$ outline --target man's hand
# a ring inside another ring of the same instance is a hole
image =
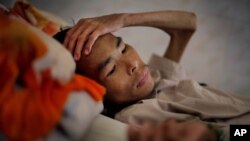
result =
[[[65,39],[64,44],[71,53],[73,53],[75,60],[79,60],[81,55],[82,50],[84,47],[84,54],[88,55],[91,51],[93,45],[97,38],[102,35],[108,33],[116,31],[120,28],[124,27],[133,26],[145,26],[158,28],[164,31],[169,34],[171,38],[169,44],[168,49],[165,53],[164,56],[177,62],[179,61],[184,50],[188,42],[196,28],[196,17],[194,13],[187,12],[181,11],[158,11],[154,12],[134,13],[115,14],[98,17],[93,18],[81,19],[72,29],[68,31]]]
[[[156,128],[149,124],[150,123],[145,123],[145,124],[141,126],[129,125],[128,131],[128,135],[129,141],[158,141],[156,136],[158,136],[154,133],[156,132]],[[157,132],[161,134],[162,131],[159,131],[161,132]],[[159,141],[161,141],[160,139]]]
[[[158,124],[149,124],[145,123],[144,125],[137,127],[139,126],[130,125],[128,131],[129,140],[132,141],[218,141],[218,138],[215,132],[209,129],[208,128],[204,123],[196,121],[190,121],[178,122],[174,119],[169,119],[165,121],[157,123]]]
[[[111,14],[113,15],[108,15],[104,16],[91,18],[81,19],[73,28],[68,31],[65,39],[63,44],[74,56],[74,60],[79,60],[83,49],[84,47],[84,54],[88,55],[91,51],[92,47],[94,43],[98,37],[107,33],[113,32],[118,30],[119,28],[123,27],[124,20],[123,18],[123,14]]]

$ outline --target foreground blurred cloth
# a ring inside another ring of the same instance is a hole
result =
[[[28,24],[24,21],[14,16],[9,16],[8,12],[0,8],[0,95],[0,131],[8,140],[31,141],[41,139],[50,140],[54,133],[61,133],[65,139],[72,140],[77,140],[82,136],[93,119],[99,114],[102,109],[102,99],[105,92],[104,88],[88,78],[74,74],[75,68],[75,63],[70,53],[64,49],[62,45],[55,41],[44,33]]]
[[[13,14],[17,15],[21,17],[27,22],[33,26],[41,30],[47,34],[51,36],[55,35],[62,27],[68,26],[68,23],[66,22],[62,19],[53,14],[38,8],[33,5],[29,3],[25,0],[17,0],[14,5],[10,10],[11,14]]]

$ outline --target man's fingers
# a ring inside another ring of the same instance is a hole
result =
[[[140,140],[141,141],[152,141],[153,139],[153,135],[152,131],[153,133],[153,128],[151,124],[147,122],[145,123],[144,123],[141,129]]]
[[[85,27],[85,29],[78,37],[76,47],[74,53],[74,58],[75,60],[79,60],[80,59],[82,50],[84,46],[85,41],[86,43],[87,38],[92,31],[93,29],[93,27]]]
[[[76,29],[77,31],[78,26],[74,26],[76,27],[71,28],[67,33],[65,38],[63,44],[67,49],[68,47],[69,41],[72,34],[72,32],[73,34]]]
[[[68,49],[72,54],[75,49],[75,47],[77,43],[79,38],[83,38],[81,36],[83,32],[84,34],[87,29],[84,28],[86,28],[86,24],[85,26],[84,23],[80,25],[79,25],[75,31],[74,29],[74,33],[71,33],[71,35],[69,39],[68,48]]]
[[[100,35],[99,31],[95,30],[97,31],[95,31],[89,36],[88,41],[85,47],[84,51],[85,55],[88,55],[91,51],[92,47],[96,40]]]
[[[67,47],[70,52],[73,53],[74,47],[76,43],[76,38],[78,38],[74,35],[71,35],[68,43],[68,47]]]
[[[139,141],[138,138],[139,140],[138,136],[139,138],[139,128],[133,125],[129,125],[128,131],[129,141]]]
[[[165,141],[164,133],[163,129],[163,125],[161,123],[159,124],[158,125],[155,130],[154,139],[153,141]]]

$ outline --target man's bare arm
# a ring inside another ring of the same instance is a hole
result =
[[[189,40],[196,29],[196,17],[194,13],[178,11],[161,11],[157,12],[151,12],[143,13],[129,14],[125,15],[125,22],[124,26],[144,26],[155,27],[160,29],[164,31],[170,35],[170,42],[164,54],[164,58],[165,57],[172,60],[176,62],[179,62]]]
[[[64,41],[64,45],[68,48],[68,50],[74,54],[74,58],[77,60],[79,59],[84,45],[84,53],[88,55],[91,51],[92,46],[97,38],[102,35],[108,33],[116,31],[122,27],[137,26],[146,26],[158,28],[164,31],[170,35],[171,39],[168,47],[164,55],[166,57],[174,61],[179,62],[180,58],[192,34],[196,28],[196,16],[192,13],[188,12],[176,11],[160,11],[156,12],[134,13],[128,13],[114,14],[97,17],[92,18],[82,19],[72,28],[67,33],[67,35]]]

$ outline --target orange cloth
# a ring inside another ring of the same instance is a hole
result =
[[[100,101],[105,93],[105,89],[92,80],[82,76],[74,75],[71,81],[66,84],[62,85],[52,78],[49,68],[41,73],[41,82],[37,79],[33,67],[33,61],[44,56],[48,52],[46,45],[37,35],[26,27],[25,24],[11,19],[2,13],[0,13],[0,131],[5,135],[8,140],[17,141],[33,141],[47,135],[57,124],[60,120],[63,110],[65,102],[70,92],[83,90],[89,93],[95,101]],[[18,89],[15,87],[17,83],[22,87]]]

